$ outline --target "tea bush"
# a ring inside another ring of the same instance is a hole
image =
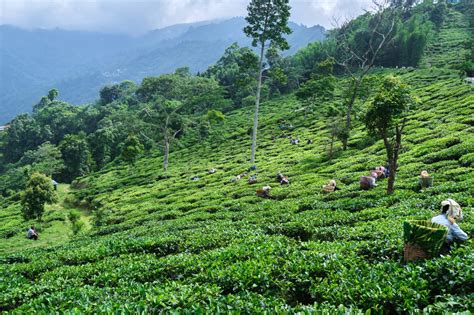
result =
[[[382,70],[397,74],[410,85],[421,102],[409,118],[394,195],[386,196],[386,179],[371,191],[360,191],[358,177],[368,173],[369,168],[386,163],[383,143],[368,138],[361,125],[357,124],[348,151],[340,151],[330,160],[326,156],[327,142],[324,120],[317,113],[306,118],[295,113],[300,106],[293,96],[283,96],[262,104],[260,139],[257,160],[257,184],[247,185],[246,178],[231,183],[232,178],[248,169],[249,137],[245,130],[253,108],[245,107],[228,113],[226,122],[220,130],[225,142],[186,146],[170,154],[173,161],[167,174],[161,170],[162,157],[154,154],[138,159],[132,169],[119,163],[75,181],[69,203],[94,208],[91,232],[79,234],[69,242],[2,254],[0,258],[0,311],[21,313],[172,313],[288,313],[361,314],[369,311],[377,313],[458,312],[473,310],[474,275],[473,244],[471,240],[453,249],[449,255],[414,263],[403,264],[403,222],[409,219],[427,219],[439,213],[440,202],[447,198],[455,199],[463,208],[465,219],[458,224],[466,231],[472,230],[474,202],[474,177],[472,160],[474,126],[465,116],[474,109],[473,86],[460,82],[456,73],[445,69],[413,70]],[[0,235],[6,243],[20,235],[19,226],[24,226],[17,201],[2,201]],[[425,169],[433,174],[434,187],[420,191],[417,187],[419,173]],[[271,185],[272,200],[255,197],[255,189],[265,185]],[[322,186],[335,177],[341,189],[331,194],[322,193]],[[65,219],[65,213],[47,212],[44,225]],[[295,129],[280,131],[276,126],[279,118],[290,119]],[[275,178],[279,170],[290,177],[290,185],[280,186]],[[298,136],[303,140],[296,146],[291,146],[282,134]],[[210,167],[218,171],[208,175]],[[306,139],[312,139],[314,144],[306,144]],[[197,182],[190,179],[195,176],[201,177]]]

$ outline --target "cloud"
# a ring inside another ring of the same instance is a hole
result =
[[[0,24],[10,24],[26,28],[61,28],[65,29],[99,31],[117,33],[137,34],[174,24],[192,22],[237,16],[245,16],[248,0],[0,0]],[[320,24],[326,27],[331,27],[332,16],[344,18],[357,16],[365,8],[369,6],[371,0],[289,0],[292,7],[292,21],[308,25]]]

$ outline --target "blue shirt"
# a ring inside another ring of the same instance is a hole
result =
[[[450,222],[445,214],[440,214],[439,216],[433,217],[431,221],[438,224],[445,226],[448,228],[448,233],[446,237],[447,241],[451,242],[456,240],[463,241],[467,240],[468,237],[466,233],[455,223],[453,224]]]
[[[30,238],[34,235],[35,235],[35,234],[34,230],[30,228],[27,233],[27,237]]]

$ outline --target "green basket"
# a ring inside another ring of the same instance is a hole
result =
[[[437,256],[444,242],[448,231],[446,227],[426,220],[410,220],[403,223],[405,250],[405,260],[415,260],[406,258],[412,256],[408,251],[417,249],[415,250],[423,253],[417,256],[420,258],[428,258]]]

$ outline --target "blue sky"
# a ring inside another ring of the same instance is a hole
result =
[[[248,0],[0,0],[0,24],[9,24],[27,28],[59,28],[75,30],[85,30],[115,33],[140,34],[150,30],[180,23],[185,23],[238,16],[245,16]],[[310,26],[319,24],[331,29],[333,18],[345,19],[357,16],[370,6],[372,0],[289,0],[292,7],[292,21]]]

